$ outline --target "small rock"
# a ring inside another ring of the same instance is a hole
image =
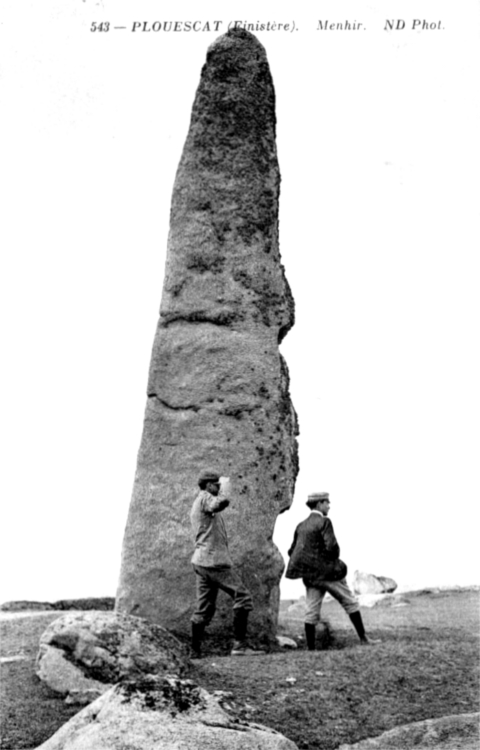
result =
[[[30,659],[29,655],[23,654],[19,654],[15,655],[2,657],[0,657],[0,663],[8,663],[17,661],[28,660]]]
[[[293,639],[286,636],[277,635],[276,640],[279,646],[283,648],[295,649],[298,648],[297,644]]]

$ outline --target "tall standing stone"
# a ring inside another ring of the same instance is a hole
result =
[[[250,622],[250,633],[268,641],[275,633],[283,560],[272,540],[276,517],[291,505],[297,470],[296,417],[289,395],[288,370],[279,352],[279,344],[294,322],[294,302],[280,262],[278,243],[278,204],[280,179],[275,142],[275,94],[264,48],[252,34],[238,28],[217,39],[208,52],[194,104],[190,126],[173,189],[166,270],[160,313],[150,367],[146,413],[131,504],[124,538],[117,610],[141,616],[177,632],[187,632],[195,600],[195,582],[190,560],[193,550],[189,513],[197,490],[198,474],[208,468],[231,477],[231,504],[224,514],[232,556],[255,600]],[[231,616],[231,606],[220,595],[218,612],[209,630],[222,629]]]

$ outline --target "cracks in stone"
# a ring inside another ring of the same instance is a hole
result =
[[[186,410],[197,412],[201,409],[199,406],[194,405],[174,406],[162,399],[155,393],[149,393],[147,395],[149,399],[155,399],[159,403],[170,410],[177,411],[188,411]]]
[[[96,709],[92,709],[92,711],[89,718],[90,718],[91,722],[93,722],[97,721],[99,716],[101,712],[101,708],[94,708]]]
[[[203,725],[211,727],[216,727],[233,731],[248,732],[251,727],[247,724],[242,724],[239,722],[238,724],[228,723],[229,724],[218,721],[214,721],[201,719],[201,722]]]
[[[148,399],[153,399],[166,408],[173,411],[189,411],[198,412],[203,409],[211,407],[216,402],[220,405],[224,399],[210,399],[202,405],[196,405],[192,404],[173,406],[153,392],[148,394]],[[255,411],[263,408],[261,404],[249,405],[232,405],[224,407],[220,407],[217,412],[219,416],[223,416],[232,417],[236,419],[241,419],[244,414],[250,414]]]
[[[224,257],[215,256],[212,254],[208,255],[204,252],[200,251],[191,251],[190,254],[185,263],[187,270],[197,272],[201,275],[207,272],[211,272],[213,274],[221,274],[224,270],[225,262],[226,262]]]
[[[182,291],[186,283],[186,278],[181,278],[183,279],[170,284],[167,280],[165,287],[166,291],[170,293],[174,297],[178,297]]]
[[[213,325],[229,327],[233,323],[243,320],[244,316],[237,312],[224,310],[214,314],[206,314],[198,311],[182,314],[168,313],[162,312],[161,316],[163,327],[166,327],[174,322],[193,323],[209,323]]]

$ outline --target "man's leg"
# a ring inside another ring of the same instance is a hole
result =
[[[334,582],[324,581],[324,587],[340,604],[349,616],[360,640],[364,644],[374,643],[377,641],[370,641],[367,636],[365,630],[357,598],[355,596],[348,586],[346,579]]]
[[[225,591],[233,600],[233,618],[234,640],[231,655],[235,655],[258,654],[262,652],[248,648],[246,642],[246,634],[247,630],[249,613],[253,608],[252,598],[250,593],[243,583],[242,579],[236,570],[230,568],[226,569],[218,569],[215,573],[215,581],[219,589]]]
[[[366,635],[361,614],[360,610],[350,613],[349,616],[352,622],[361,642],[364,643],[368,643],[368,639]]]
[[[193,565],[196,576],[196,588],[197,598],[196,607],[191,619],[192,626],[191,639],[191,647],[194,654],[197,658],[201,656],[201,644],[205,628],[212,619],[215,612],[218,588],[214,581],[209,574],[209,569]]]
[[[233,620],[234,642],[232,649],[234,651],[244,650],[247,646],[246,641],[246,637],[248,622],[249,611],[241,608],[233,609]]]
[[[192,620],[191,625],[191,648],[193,657],[197,658],[201,658],[201,646],[203,638],[205,627],[204,623],[199,623]]]
[[[232,571],[237,581],[238,581],[233,598],[233,619],[234,643],[232,651],[246,650],[246,637],[249,613],[253,608],[252,598],[248,589],[244,586],[243,582],[238,574]]]
[[[324,590],[320,588],[307,585],[304,580],[306,588],[306,610],[304,624],[307,647],[308,650],[315,650],[315,646],[316,626],[320,620],[320,614],[322,602],[325,594]]]

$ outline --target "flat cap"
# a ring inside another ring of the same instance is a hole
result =
[[[327,492],[319,492],[315,493],[312,493],[308,495],[308,500],[312,500],[319,501],[328,500],[329,498],[329,493]]]
[[[221,476],[217,473],[212,471],[205,471],[203,472],[202,472],[198,480],[199,485],[200,483],[204,484],[208,482],[218,482]]]
[[[308,495],[308,498],[306,503],[308,507],[314,506],[318,503],[329,499],[329,493],[325,492],[321,493],[312,493]]]

